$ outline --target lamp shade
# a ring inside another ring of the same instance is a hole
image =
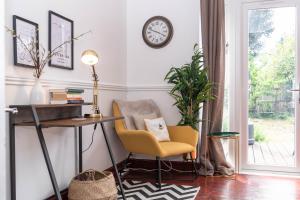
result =
[[[99,59],[97,53],[93,50],[86,50],[82,53],[81,57],[81,60],[84,64],[89,65],[94,65],[98,63]]]

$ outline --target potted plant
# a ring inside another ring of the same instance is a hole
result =
[[[168,83],[173,85],[173,87],[169,93],[175,100],[174,104],[178,109],[181,115],[181,119],[177,125],[188,125],[198,131],[198,125],[200,121],[199,112],[202,106],[202,103],[206,101],[214,98],[211,92],[213,85],[208,79],[207,69],[204,65],[204,56],[202,51],[196,43],[194,47],[194,52],[191,63],[187,63],[180,67],[172,67],[165,77],[165,79]]]
[[[8,28],[10,27],[5,27],[7,32],[11,34],[13,38],[16,38],[19,43],[23,46],[25,51],[27,51],[28,54],[34,65],[34,71],[33,75],[35,79],[35,83],[33,87],[32,88],[30,96],[30,103],[33,104],[41,104],[45,103],[45,97],[44,90],[41,84],[40,79],[41,76],[43,72],[43,70],[46,64],[50,61],[53,56],[59,54],[61,51],[61,47],[75,40],[77,40],[82,37],[86,34],[91,32],[91,31],[78,35],[78,36],[65,41],[56,47],[51,51],[47,52],[46,51],[43,45],[39,43],[34,39],[33,39],[29,42],[25,42],[20,35],[17,35],[15,30]],[[40,46],[38,52],[36,46]]]

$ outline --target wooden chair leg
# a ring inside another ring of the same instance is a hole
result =
[[[161,162],[160,157],[156,157],[157,165],[157,184],[160,191],[161,189]]]

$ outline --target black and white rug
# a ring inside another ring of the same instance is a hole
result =
[[[131,181],[124,180],[123,185],[125,191],[125,195],[127,200],[194,200],[196,196],[200,189],[200,187],[183,185],[166,184],[162,184],[162,188],[159,191],[155,184],[148,182],[135,181],[129,180]],[[121,195],[119,193],[118,199],[122,199]]]

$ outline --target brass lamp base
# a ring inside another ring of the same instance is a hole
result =
[[[84,117],[87,118],[102,118],[103,116],[101,113],[97,114],[99,113],[95,114],[85,114]]]

